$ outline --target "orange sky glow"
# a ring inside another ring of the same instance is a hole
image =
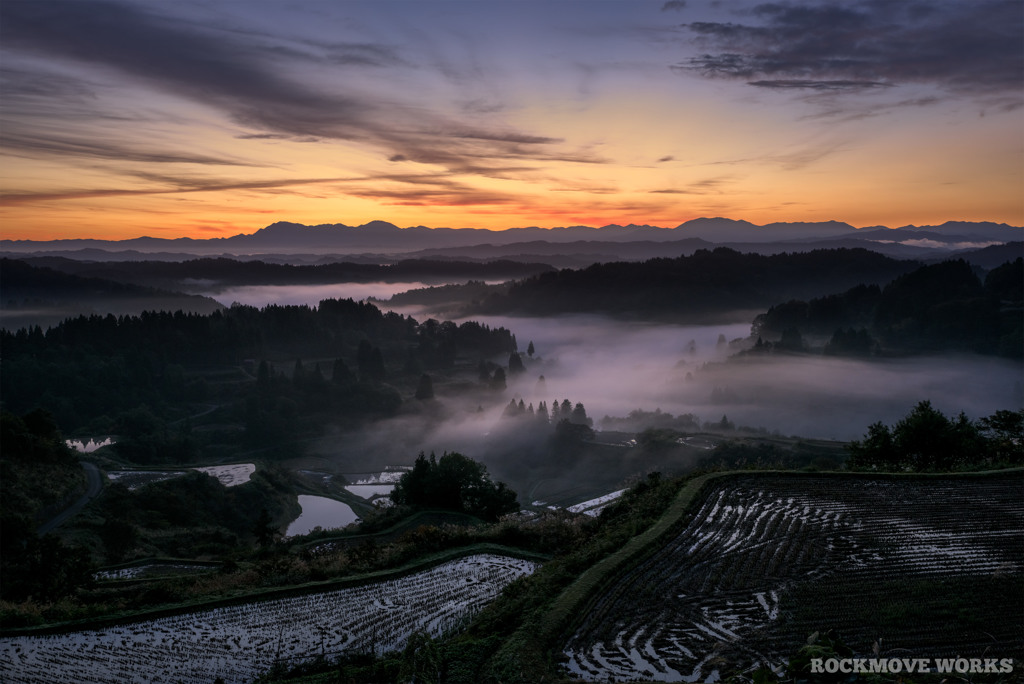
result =
[[[381,219],[398,225],[490,229],[638,223],[670,227],[706,215],[754,222],[839,220],[858,227],[924,225],[960,220],[1024,224],[1024,91],[1021,87],[1020,18],[975,47],[967,18],[986,18],[997,31],[1004,2],[938,3],[922,22],[876,3],[812,4],[806,13],[751,9],[753,3],[600,2],[582,12],[580,3],[267,3],[252,11],[237,2],[179,6],[127,0],[103,4],[102,23],[92,0],[3,4],[1,55],[5,68],[0,144],[0,238],[9,239],[220,237],[253,232],[276,221],[357,225]],[[786,45],[795,72],[786,73],[763,58],[789,30],[840,32],[829,39],[842,48],[844,22],[879,26],[878,63],[848,69],[809,47]],[[930,56],[932,65],[890,46],[896,38]],[[936,54],[932,45],[957,45],[960,53]]]

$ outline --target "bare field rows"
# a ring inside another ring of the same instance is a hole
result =
[[[781,662],[814,631],[835,629],[856,652],[869,653],[872,643],[881,637],[881,648],[921,657],[976,656],[1021,657],[1024,653],[1024,621],[1020,609],[1024,570],[1024,478],[1017,473],[993,477],[867,478],[770,474],[725,478],[711,483],[680,531],[648,559],[622,577],[593,604],[564,649],[570,674],[586,681],[716,681],[722,666]]]
[[[0,639],[0,680],[7,682],[86,682],[119,684],[129,682],[210,682],[218,676],[228,683],[250,681],[280,659],[294,664],[324,654],[334,655],[343,652],[382,652],[402,647],[410,634],[420,631],[436,636],[455,629],[513,580],[536,570],[535,562],[488,554],[480,554],[449,562],[415,574],[373,584],[214,609],[101,629],[46,636],[28,636]]]

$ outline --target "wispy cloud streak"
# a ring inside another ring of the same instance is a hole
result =
[[[220,109],[241,125],[255,130],[243,137],[270,139],[282,136],[298,140],[343,140],[370,144],[385,149],[385,157],[442,165],[457,170],[467,157],[556,159],[593,163],[600,160],[585,154],[552,154],[549,148],[563,141],[559,138],[522,132],[506,126],[491,126],[453,119],[412,102],[393,101],[383,105],[378,97],[344,84],[325,89],[295,79],[274,62],[281,59],[329,63],[341,68],[357,66],[401,67],[405,65],[393,48],[370,43],[304,44],[301,49],[282,43],[267,47],[267,39],[225,29],[209,29],[192,23],[154,14],[151,6],[138,6],[103,0],[80,0],[68,3],[3,3],[2,12],[6,48],[116,70],[151,88]],[[37,142],[29,136],[21,144]]]

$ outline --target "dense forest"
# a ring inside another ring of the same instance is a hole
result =
[[[745,254],[726,248],[698,250],[691,256],[657,259],[635,263],[619,262],[594,265],[584,269],[544,273],[512,283],[506,294],[493,294],[473,307],[474,312],[547,315],[568,312],[592,312],[693,321],[738,310],[763,307],[792,298],[814,296],[864,283],[883,283],[921,265],[916,262],[895,260],[864,249],[842,249],[770,255]]]
[[[253,440],[294,435],[301,422],[328,411],[337,420],[351,414],[392,414],[402,400],[390,382],[398,377],[417,383],[424,371],[451,367],[458,356],[475,366],[480,360],[512,352],[516,342],[509,330],[468,322],[419,321],[390,312],[385,314],[371,304],[329,299],[315,307],[270,305],[262,309],[239,305],[206,315],[149,311],[139,316],[84,316],[67,320],[45,331],[40,327],[0,332],[3,354],[0,384],[6,410],[20,414],[42,406],[53,413],[62,429],[135,435],[139,444],[165,420],[186,418],[181,405],[207,402],[227,404],[244,413]],[[151,452],[144,460],[165,461]],[[153,413],[164,419],[155,423]]]
[[[860,284],[842,293],[807,300],[792,300],[775,306],[755,318],[752,333],[787,351],[800,351],[812,340],[823,340],[825,354],[863,356],[886,352],[919,353],[951,350],[1020,358],[1024,351],[1024,259],[1018,258],[988,272],[983,281],[965,261],[959,260],[924,266],[900,276],[884,286]]]

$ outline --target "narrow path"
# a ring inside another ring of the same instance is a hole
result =
[[[217,410],[222,405],[218,404],[203,404],[206,408],[206,409],[192,415],[173,421],[167,423],[167,425],[175,425],[183,423],[183,422],[199,418],[207,415]]]
[[[101,473],[96,465],[85,461],[80,461],[86,473],[87,483],[86,492],[73,504],[50,520],[39,526],[37,534],[42,536],[55,529],[80,511],[94,498],[102,491],[103,485]]]

